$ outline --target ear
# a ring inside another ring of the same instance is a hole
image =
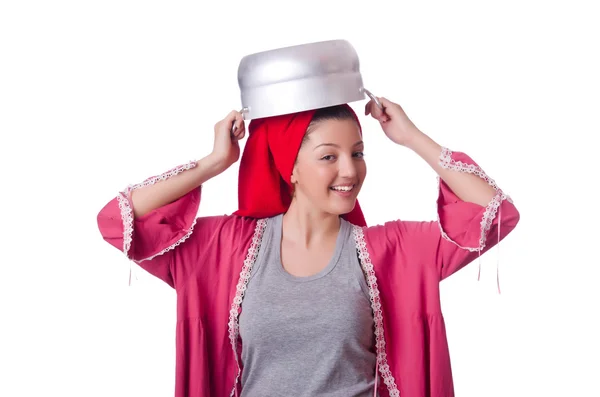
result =
[[[297,163],[295,163],[293,168],[292,173],[290,177],[290,181],[292,185],[296,184],[298,182],[295,173],[296,175],[297,167]]]

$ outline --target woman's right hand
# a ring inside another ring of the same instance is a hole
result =
[[[245,125],[243,117],[240,112],[233,110],[222,120],[215,124],[214,131],[215,134],[214,141],[213,151],[210,156],[222,173],[239,159],[240,153],[239,140],[243,139],[245,135]],[[233,129],[235,124],[235,131]]]

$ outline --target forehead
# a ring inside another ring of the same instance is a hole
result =
[[[308,130],[310,141],[316,145],[324,143],[342,143],[348,141],[355,142],[361,138],[360,130],[356,121],[349,119],[340,120],[334,119],[320,121]]]

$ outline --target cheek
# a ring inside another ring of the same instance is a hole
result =
[[[326,169],[317,169],[309,176],[309,182],[313,188],[317,191],[321,191],[325,189],[328,189],[333,179],[332,173]]]
[[[365,162],[362,162],[360,166],[357,168],[360,176],[360,179],[363,180],[366,178],[367,172],[367,167]]]
[[[328,189],[335,177],[335,173],[331,167],[323,166],[316,165],[298,168],[299,184],[307,190],[316,194],[322,194],[323,190]]]

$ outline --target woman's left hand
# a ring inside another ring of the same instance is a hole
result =
[[[379,101],[383,106],[383,111],[371,100],[365,105],[365,115],[370,115],[379,122],[387,137],[394,142],[400,145],[406,146],[411,142],[413,138],[421,133],[412,121],[408,117],[401,106],[382,97],[377,97]]]

